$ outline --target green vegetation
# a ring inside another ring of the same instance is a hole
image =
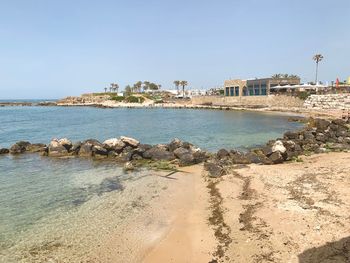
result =
[[[143,103],[145,99],[143,97],[129,96],[125,98],[125,101],[129,103]]]
[[[292,75],[287,74],[283,74],[280,73],[272,75],[272,79],[282,79],[280,78],[289,79],[299,79],[301,78],[297,75],[291,74]]]
[[[114,96],[118,93],[110,92],[102,92],[100,93],[92,93],[93,96],[104,96],[109,95],[110,96]]]
[[[301,92],[297,92],[297,94],[296,94],[298,98],[302,100],[306,100],[307,98],[307,96],[308,98],[310,94],[308,92],[304,91],[299,91]]]
[[[291,161],[296,162],[303,162],[303,159],[301,157],[295,156],[293,157],[292,157]]]
[[[122,96],[114,96],[110,99],[118,102],[120,102],[124,101],[125,98]]]

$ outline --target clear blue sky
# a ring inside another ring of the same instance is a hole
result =
[[[322,53],[325,58],[320,64],[319,76],[322,81],[330,81],[338,77],[342,80],[350,76],[350,0],[233,0],[169,1],[163,0],[117,1],[61,0],[57,1],[37,0],[0,0],[0,99],[19,98],[57,98],[92,91],[100,91],[111,82],[117,82],[122,87],[140,80],[154,81],[161,84],[165,88],[172,87],[173,79],[188,80],[191,87],[200,88],[222,85],[224,80],[230,78],[245,78],[269,76],[275,73],[298,74],[305,81],[313,81],[315,68],[312,56],[316,53]]]

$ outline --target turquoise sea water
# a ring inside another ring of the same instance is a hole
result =
[[[286,116],[272,114],[249,112],[206,110],[176,109],[103,109],[83,107],[1,107],[0,112],[0,147],[7,147],[19,140],[27,140],[31,142],[47,143],[53,138],[59,138],[66,137],[74,141],[92,138],[103,140],[123,135],[134,137],[145,143],[153,144],[170,142],[175,137],[188,141],[208,150],[216,150],[220,148],[247,147],[263,143],[270,139],[280,136],[287,130],[295,129],[299,124],[288,122]]]
[[[272,114],[249,112],[209,110],[174,109],[105,109],[82,107],[0,107],[0,147],[8,147],[17,141],[24,140],[35,142],[47,143],[53,138],[59,138],[66,137],[74,141],[95,138],[102,141],[106,139],[123,135],[136,138],[143,143],[157,144],[170,142],[175,137],[188,141],[204,149],[214,151],[220,148],[248,147],[261,144],[269,140],[280,136],[287,130],[292,130],[298,128],[300,124],[289,122],[287,116]],[[112,162],[101,162],[85,159],[57,159],[44,157],[34,154],[26,154],[18,156],[12,156],[8,155],[0,156],[0,263],[2,252],[7,250],[23,239],[27,230],[36,225],[38,221],[42,222],[48,215],[53,216],[75,209],[92,198],[97,198],[109,192],[122,190],[127,184],[126,178],[131,174],[125,174],[119,166]],[[146,174],[142,171],[131,175],[135,177]]]

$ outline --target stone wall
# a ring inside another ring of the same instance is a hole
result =
[[[192,98],[192,103],[195,105],[203,105],[224,106],[247,107],[295,107],[302,108],[304,102],[298,98],[289,96],[281,95],[270,95],[268,96],[247,96],[237,97],[231,96],[233,97],[227,96],[197,96]]]
[[[346,94],[337,94],[317,95],[312,95],[308,97],[304,104],[305,108],[316,109],[350,109],[350,94],[348,93]]]

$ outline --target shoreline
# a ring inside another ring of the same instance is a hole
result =
[[[90,107],[112,109],[116,108],[129,109],[156,109],[160,108],[165,109],[193,109],[216,110],[223,110],[242,111],[255,112],[270,113],[286,115],[292,115],[302,117],[329,117],[327,118],[341,117],[343,113],[342,110],[333,109],[321,110],[315,110],[302,107],[246,107],[242,106],[220,105],[202,105],[194,104],[172,103],[118,103],[106,101],[99,103],[70,103],[48,102],[42,101],[44,102],[4,102],[0,103],[0,107],[16,107],[14,106],[29,107],[39,106],[48,107]]]

